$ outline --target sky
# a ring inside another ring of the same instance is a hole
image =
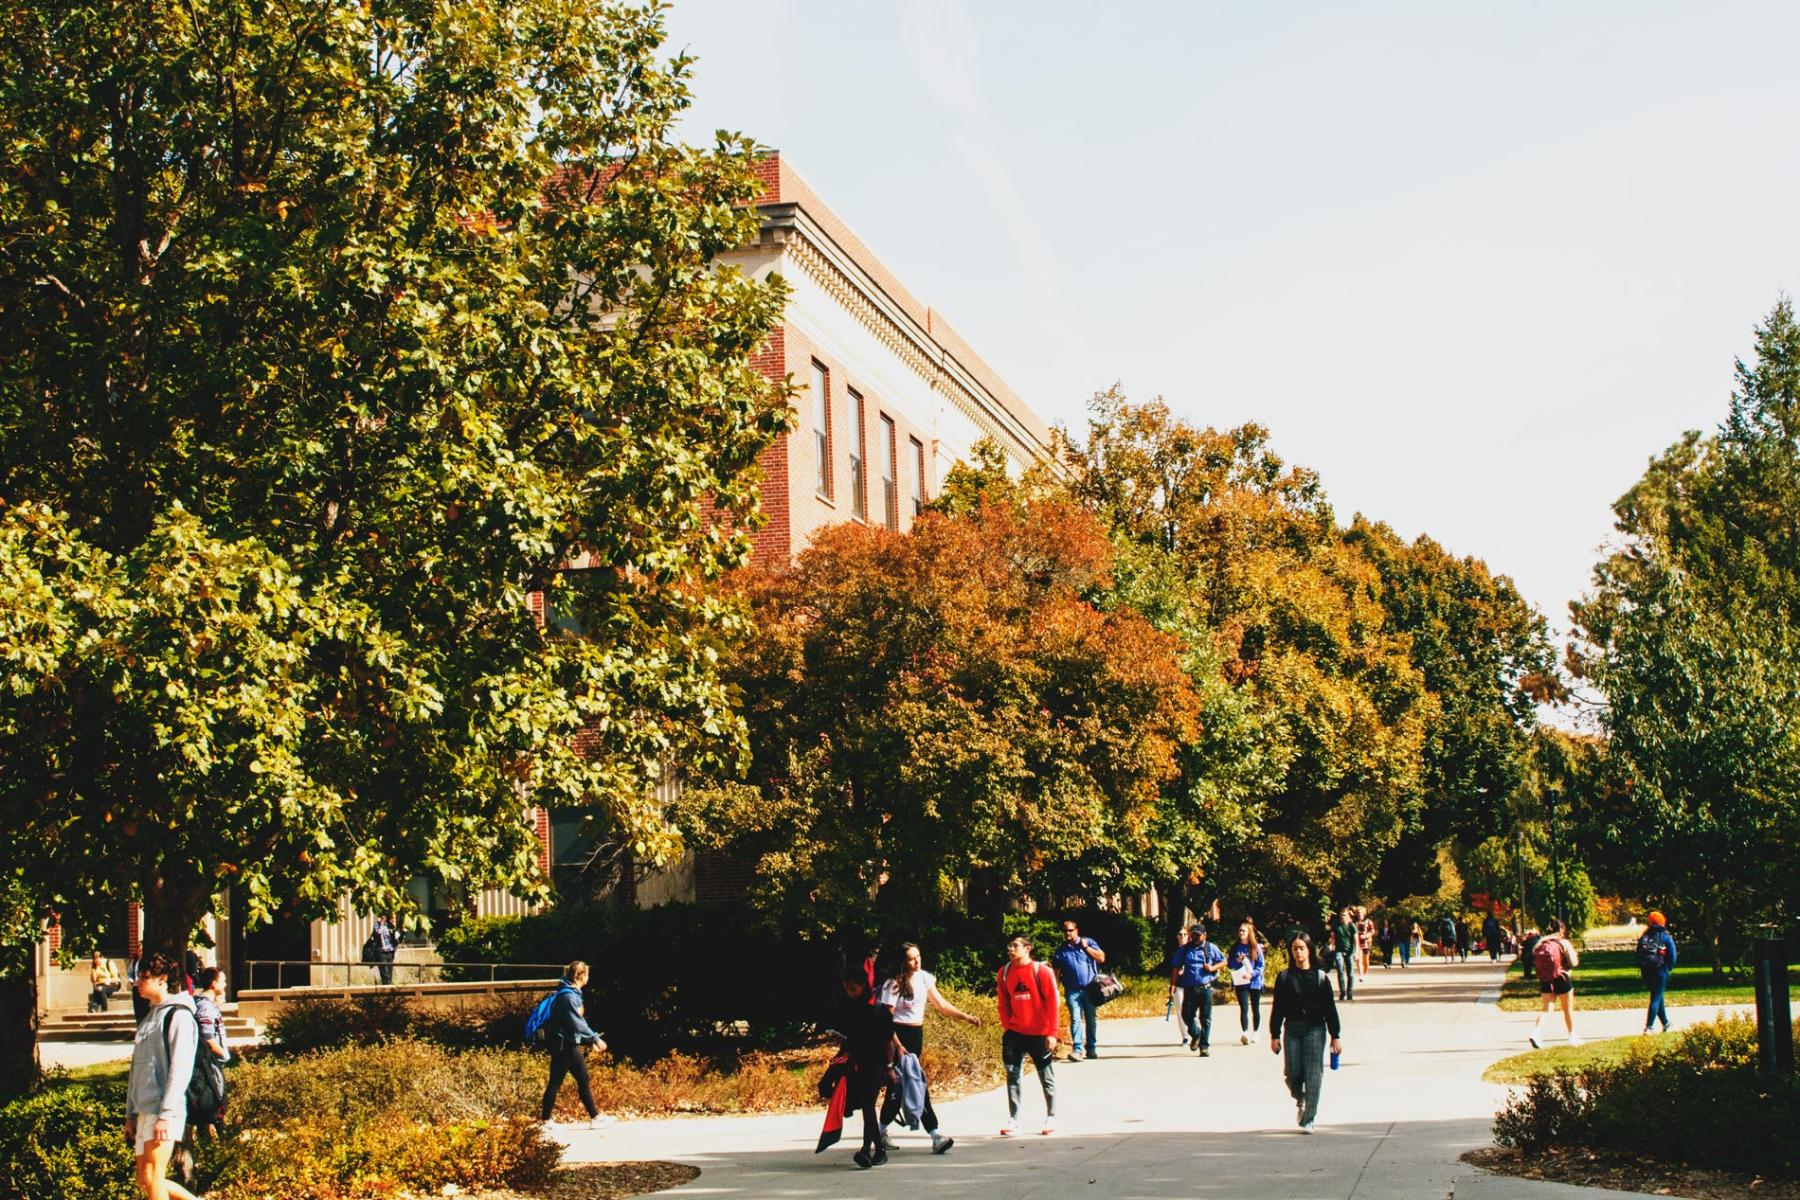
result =
[[[697,56],[689,140],[729,127],[777,149],[915,294],[938,309],[1041,416],[1080,431],[1090,396],[1116,383],[1135,400],[1161,396],[1181,418],[1216,427],[1262,422],[1284,458],[1317,470],[1341,520],[1359,512],[1507,573],[1559,632],[1613,526],[1610,505],[1686,429],[1712,429],[1725,417],[1735,357],[1749,355],[1756,325],[1782,294],[1800,290],[1800,8],[1793,3],[1072,3],[1038,0],[674,0],[669,44]]]

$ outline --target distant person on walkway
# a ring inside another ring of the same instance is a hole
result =
[[[383,985],[391,985],[393,980],[393,965],[399,943],[399,934],[392,917],[377,915],[370,933],[363,946],[363,962],[375,964],[379,981]]]
[[[1031,939],[1020,936],[1008,941],[1009,962],[1000,971],[997,978],[998,1015],[1003,1030],[1002,1051],[1007,1080],[1008,1118],[1000,1131],[1003,1137],[1017,1134],[1023,1060],[1029,1054],[1037,1072],[1047,1112],[1041,1133],[1047,1136],[1056,1132],[1054,1054],[1058,1033],[1058,1004],[1056,974],[1048,965],[1033,960]]]
[[[144,1000],[147,1010],[136,1031],[127,1089],[127,1115],[123,1133],[133,1147],[136,1184],[148,1200],[193,1200],[193,1194],[165,1176],[175,1147],[185,1136],[188,1117],[186,1096],[198,1045],[198,1029],[192,1000],[179,986],[182,976],[180,964],[159,952],[141,958],[137,965],[135,992]]]
[[[108,1011],[110,997],[120,989],[119,974],[110,960],[97,950],[92,955],[90,966],[90,984],[91,988],[88,1006],[89,1013],[104,1013]]]
[[[1395,954],[1396,926],[1392,919],[1382,921],[1380,928],[1379,935],[1384,961],[1384,969],[1391,969]]]
[[[1466,962],[1468,957],[1472,939],[1470,926],[1466,919],[1458,917],[1455,924],[1455,944],[1459,962]]]
[[[1288,942],[1289,966],[1277,976],[1270,1022],[1270,1051],[1282,1055],[1285,1046],[1284,1069],[1288,1087],[1297,1105],[1297,1122],[1303,1134],[1313,1134],[1318,1110],[1328,1038],[1332,1055],[1341,1053],[1340,1022],[1330,977],[1315,965],[1311,938],[1303,933],[1295,933]]]
[[[1247,916],[1238,928],[1237,938],[1226,958],[1226,964],[1238,1003],[1240,1022],[1240,1044],[1248,1045],[1260,1039],[1261,1018],[1260,1005],[1265,983],[1265,958],[1263,946],[1256,936],[1253,920]]]
[[[1369,916],[1366,907],[1358,906],[1355,910],[1357,933],[1357,943],[1360,954],[1360,963],[1362,979],[1366,981],[1371,965],[1372,952],[1376,936],[1376,923]]]
[[[1536,928],[1527,928],[1524,933],[1519,955],[1519,960],[1525,978],[1530,979],[1534,974],[1533,956],[1536,945],[1542,936]]]
[[[852,1158],[859,1169],[867,1169],[887,1162],[878,1113],[883,1086],[890,1083],[890,1067],[900,1047],[894,1036],[892,1009],[875,1002],[868,985],[865,964],[854,964],[843,972],[838,1010],[832,1020],[842,1036],[848,1071],[846,1108],[859,1109],[862,1115],[862,1145]]]
[[[1105,962],[1106,955],[1094,940],[1081,936],[1077,921],[1065,918],[1063,925],[1064,942],[1054,953],[1051,960],[1057,971],[1070,1017],[1071,1033],[1069,1062],[1097,1057],[1097,1004],[1094,988],[1099,966]]]
[[[1396,918],[1394,931],[1402,968],[1408,968],[1413,951],[1413,937],[1417,925],[1408,918]]]
[[[1579,965],[1579,956],[1566,936],[1565,928],[1560,920],[1552,918],[1531,953],[1531,960],[1538,979],[1542,1005],[1527,1040],[1535,1048],[1542,1046],[1537,1035],[1543,1018],[1555,1006],[1560,1006],[1570,1046],[1582,1044],[1573,1027],[1573,987],[1572,970]]]
[[[1438,935],[1438,954],[1448,963],[1453,963],[1455,959],[1457,936],[1455,919],[1447,915],[1440,920]]]
[[[203,967],[195,974],[193,997],[199,1040],[194,1066],[195,1072],[204,1072],[210,1082],[209,1091],[215,1102],[207,1113],[190,1112],[190,1120],[197,1133],[214,1134],[225,1107],[226,1085],[222,1067],[231,1058],[221,1005],[227,988],[227,977],[218,967]]]
[[[1495,915],[1490,910],[1484,917],[1481,929],[1482,942],[1492,962],[1497,962],[1500,956],[1503,939],[1501,926]]]
[[[946,1000],[936,986],[935,976],[922,968],[921,949],[914,943],[902,943],[902,961],[897,973],[884,982],[876,997],[876,1003],[892,1012],[893,1035],[904,1050],[916,1057],[922,1054],[924,1017],[928,1006],[950,1017],[975,1026],[981,1025],[979,1017],[964,1013]],[[939,1135],[939,1120],[932,1106],[927,1081],[920,1123],[931,1139],[933,1154],[947,1153],[955,1143],[952,1138]],[[882,1149],[893,1149],[887,1130],[901,1114],[902,1088],[890,1084],[880,1116]]]
[[[1164,965],[1164,969],[1172,972],[1179,969],[1178,959],[1181,953],[1190,943],[1190,933],[1185,925],[1177,930],[1175,947],[1168,960]],[[1178,1022],[1177,1027],[1178,1036],[1177,1045],[1188,1046],[1190,1038],[1185,1026]],[[1177,989],[1172,983],[1169,995],[1169,1008],[1172,1009],[1177,999]]]
[[[1667,927],[1666,917],[1659,910],[1648,914],[1646,931],[1639,938],[1635,953],[1636,961],[1649,994],[1649,1002],[1644,1033],[1651,1034],[1653,1025],[1659,1020],[1662,1032],[1667,1032],[1670,1027],[1665,998],[1669,975],[1679,959],[1676,944]]]
[[[585,1004],[582,990],[591,975],[588,964],[577,959],[567,965],[552,997],[552,1008],[542,1027],[543,1038],[550,1055],[548,1082],[540,1105],[541,1121],[550,1122],[565,1076],[573,1076],[580,1100],[593,1125],[611,1124],[610,1118],[602,1117],[593,1098],[586,1060],[587,1050],[604,1051],[607,1045],[584,1019]]]
[[[1353,1000],[1354,986],[1362,969],[1362,955],[1360,925],[1352,909],[1347,907],[1341,911],[1333,928],[1332,933],[1339,951],[1334,967],[1337,979],[1337,999],[1341,1001]]]
[[[1203,1057],[1209,1056],[1214,1001],[1213,992],[1219,968],[1225,961],[1225,955],[1209,942],[1205,925],[1197,922],[1191,927],[1188,945],[1179,951],[1171,978],[1171,989],[1180,988],[1182,1024],[1189,1034],[1189,1047]]]

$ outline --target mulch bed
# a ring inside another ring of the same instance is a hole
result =
[[[461,1193],[457,1200],[625,1200],[685,1184],[698,1177],[701,1172],[690,1165],[658,1161],[587,1164],[559,1169],[545,1187],[527,1193],[503,1189]]]
[[[1701,1200],[1743,1200],[1746,1196],[1774,1200],[1800,1200],[1800,1180],[1672,1164],[1647,1163],[1630,1156],[1576,1149],[1543,1152],[1526,1159],[1516,1150],[1492,1147],[1464,1153],[1461,1161],[1498,1174],[1564,1183]]]

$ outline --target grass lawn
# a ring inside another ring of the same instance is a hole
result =
[[[1577,1046],[1560,1045],[1550,1046],[1505,1058],[1491,1065],[1482,1075],[1485,1082],[1505,1084],[1524,1084],[1534,1077],[1562,1071],[1580,1071],[1598,1067],[1616,1065],[1624,1061],[1628,1049],[1635,1041],[1648,1040],[1653,1046],[1656,1039],[1641,1039],[1641,1034],[1590,1042]]]
[[[113,1060],[51,1071],[48,1077],[51,1086],[103,1087],[109,1085],[124,1086],[128,1081],[130,1060]]]
[[[1580,966],[1574,972],[1577,1009],[1627,1009],[1647,1006],[1648,996],[1631,950],[1591,950],[1582,953]],[[1683,961],[1670,976],[1667,1004],[1674,1005],[1754,1004],[1752,974],[1746,969],[1736,975],[1729,971],[1723,980],[1715,980],[1709,963]],[[1536,1011],[1540,1004],[1536,977],[1523,978],[1520,965],[1515,963],[1503,988],[1499,1004],[1502,1011]],[[1790,970],[1791,983],[1800,991],[1800,967]]]

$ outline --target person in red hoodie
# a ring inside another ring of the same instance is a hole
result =
[[[1031,940],[1021,935],[1007,943],[1011,961],[1000,971],[997,980],[998,1012],[1003,1031],[1002,1053],[1007,1077],[1009,1118],[1000,1131],[1003,1137],[1017,1134],[1023,1060],[1029,1054],[1038,1074],[1046,1106],[1046,1117],[1041,1133],[1048,1136],[1056,1131],[1053,1055],[1057,1044],[1059,1007],[1055,972],[1046,964],[1033,961]]]

